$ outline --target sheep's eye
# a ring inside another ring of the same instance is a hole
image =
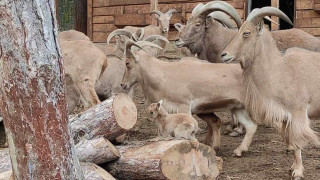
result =
[[[130,63],[128,62],[126,62],[126,66],[129,67],[130,65]]]
[[[194,25],[197,27],[202,26],[200,25],[202,24],[198,23]]]
[[[247,30],[243,32],[243,36],[245,37],[249,37],[251,35],[251,31],[249,30]]]

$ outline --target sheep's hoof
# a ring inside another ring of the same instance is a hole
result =
[[[232,137],[236,137],[240,136],[240,133],[239,133],[235,131],[232,132],[228,134],[228,135]]]
[[[233,155],[237,157],[241,157],[242,155],[242,151],[239,149],[235,149],[233,153]]]

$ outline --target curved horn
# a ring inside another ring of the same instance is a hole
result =
[[[144,49],[141,47],[141,46],[137,44],[137,42],[132,41],[134,40],[129,39],[126,44],[126,50],[131,50],[131,48],[135,46],[136,47],[142,50]]]
[[[164,49],[163,48],[156,44],[148,41],[140,41],[136,43],[139,47],[143,47],[148,46],[160,49]]]
[[[139,40],[140,40],[144,37],[145,33],[145,29],[144,28],[140,28],[141,32],[140,33]]]
[[[269,16],[266,16],[263,18],[271,22],[271,23],[275,23],[274,24],[278,25],[280,24],[272,20]]]
[[[235,28],[233,21],[229,18],[229,16],[224,13],[217,11],[218,12],[213,12],[208,15],[208,17],[210,17],[214,19],[224,25],[228,27],[229,28]]]
[[[152,42],[156,40],[161,40],[167,42],[165,43],[169,43],[168,39],[160,35],[153,35],[149,36],[142,41],[145,41]]]
[[[178,31],[179,32],[181,32],[181,29],[183,25],[180,23],[175,23],[174,26]]]
[[[203,3],[200,3],[196,5],[192,11],[192,15],[196,15],[201,9],[204,5]]]
[[[164,14],[162,12],[158,10],[153,10],[155,11],[151,11],[150,14],[150,15],[155,14],[157,14],[159,17]]]
[[[107,38],[107,44],[109,44],[111,39],[115,36],[118,35],[123,35],[129,37],[127,38],[132,38],[132,34],[134,34],[130,31],[125,29],[118,29],[116,30],[112,32],[111,32]]]
[[[166,14],[170,16],[174,13],[178,13],[179,12],[175,9],[171,9],[167,11]]]
[[[240,28],[242,23],[239,15],[235,8],[231,5],[223,1],[215,1],[207,3],[198,13],[197,16],[202,17],[204,20],[207,16],[207,15],[214,11],[221,11],[227,14],[231,17],[233,18],[236,23],[238,28]]]
[[[255,24],[259,23],[265,16],[276,16],[281,18],[290,24],[293,25],[293,24],[289,17],[284,13],[280,10],[274,7],[264,7],[255,11],[253,15],[250,14],[246,21],[250,21]]]

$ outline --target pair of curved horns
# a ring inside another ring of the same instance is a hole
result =
[[[151,42],[158,40],[161,40],[167,43],[169,43],[168,39],[163,36],[159,35],[152,35],[147,37],[142,41],[146,41]]]
[[[293,25],[292,21],[290,19],[287,15],[277,8],[273,7],[264,7],[260,9],[255,9],[251,12],[247,18],[247,21],[249,21],[255,24],[258,24],[261,20],[267,16],[276,16],[283,19],[284,20],[290,24]]]
[[[143,50],[143,47],[148,46],[160,49],[161,49],[163,48],[158,45],[148,41],[141,41],[135,42],[132,40],[128,40],[126,44],[126,48],[127,50],[131,50],[132,47],[137,47],[139,49]]]
[[[174,13],[178,13],[179,12],[175,9],[171,9],[167,11],[166,14],[170,16]],[[153,10],[155,11],[151,11],[150,14],[150,15],[154,14],[158,14],[156,15],[160,16],[164,14],[162,12],[158,10]]]
[[[207,15],[215,11],[221,11],[227,14],[232,18],[233,18],[236,23],[238,28],[240,28],[242,24],[241,19],[238,13],[235,8],[231,5],[223,1],[212,1],[203,6],[194,16],[203,18],[203,19],[207,18]]]
[[[109,34],[107,38],[107,44],[110,44],[111,39],[115,36],[119,35],[123,35],[128,37],[130,40],[133,36],[133,32],[125,29],[118,29],[114,31]]]
[[[217,21],[229,28],[235,28],[234,25],[233,21],[229,18],[229,16],[224,13],[219,11],[216,11],[211,13],[207,16],[210,18],[212,18]]]

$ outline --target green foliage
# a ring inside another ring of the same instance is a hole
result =
[[[58,0],[58,9],[59,27],[59,31],[63,31],[73,29],[74,25],[74,0]]]

